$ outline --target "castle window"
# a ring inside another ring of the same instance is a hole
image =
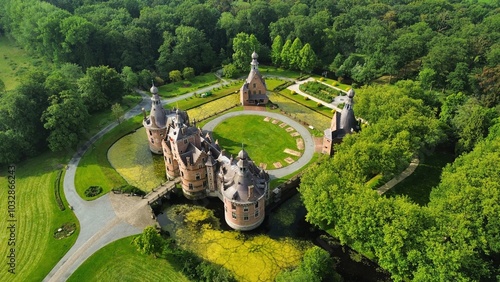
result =
[[[258,93],[261,94],[261,90],[259,90]]]
[[[247,221],[249,220],[248,214],[244,214],[244,220]]]
[[[171,164],[172,164],[172,162],[171,158],[168,158],[168,163]]]
[[[257,87],[256,86],[256,83],[253,83],[253,88]]]
[[[236,209],[236,205],[233,203],[231,203],[232,209],[235,210]]]
[[[166,170],[169,171],[170,171],[168,166],[167,168],[166,166]]]
[[[203,186],[206,187],[207,183],[207,181],[203,181]]]
[[[259,202],[256,202],[255,205],[256,210],[259,206]]]
[[[151,143],[154,144],[154,141],[152,137],[151,139]]]
[[[232,212],[232,218],[235,219],[236,219],[236,213],[234,212]]]
[[[259,215],[259,211],[257,209],[255,212],[255,217],[256,219]]]
[[[189,183],[189,190],[193,190],[193,184],[191,183]]]
[[[150,130],[149,129],[149,134],[152,135],[152,131]]]
[[[227,206],[225,204],[224,207],[225,212],[227,212]]]
[[[243,208],[244,212],[248,212],[249,208],[248,210],[248,206],[244,206],[244,210]]]
[[[185,145],[186,143],[187,145],[187,141],[189,140],[185,139],[183,140]]]
[[[184,177],[184,174],[182,170],[181,172],[181,176]]]
[[[196,180],[200,180],[200,174],[198,173],[196,173],[196,177],[195,175]]]
[[[253,94],[256,95],[256,91],[254,89]]]

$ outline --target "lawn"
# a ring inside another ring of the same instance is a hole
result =
[[[294,101],[295,102],[300,104],[314,111],[324,115],[329,118],[331,119],[333,116],[334,110],[325,106],[321,104],[320,103],[320,107],[317,102],[314,101],[309,99],[305,100],[304,96],[297,94],[298,93],[292,94],[292,90],[285,89],[281,91],[278,93]]]
[[[139,253],[131,243],[134,236],[130,236],[113,242],[96,252],[79,267],[67,281],[118,281],[122,282],[131,281],[189,281],[177,268],[182,267],[181,263],[177,266],[165,259],[160,258],[156,259],[151,255],[146,255]]]
[[[91,200],[101,196],[112,189],[126,184],[126,182],[111,165],[107,157],[107,151],[117,140],[138,128],[141,127],[142,115],[139,115],[120,124],[94,143],[86,152],[82,158],[78,166],[75,177],[75,185],[78,193],[84,200]],[[86,197],[84,193],[87,188],[94,185],[103,187],[103,192],[99,195],[92,198]]]
[[[38,59],[34,59],[28,55],[26,51],[16,46],[14,40],[4,36],[0,36],[0,73],[1,75],[0,79],[4,82],[6,90],[11,90],[18,86],[20,82],[17,78],[28,70],[34,65],[42,64],[42,61]]]
[[[318,81],[320,81],[333,86],[345,90],[343,91],[348,91],[351,87],[351,85],[341,83],[338,81],[333,79],[321,77],[319,76],[312,76]]]
[[[312,159],[308,162],[309,163],[291,174],[284,176],[284,177],[272,179],[270,182],[270,188],[273,189],[284,183],[290,179],[294,176],[299,174],[313,165],[314,163],[319,162],[321,158],[324,158],[328,156],[318,153],[315,152]]]
[[[216,88],[211,91],[212,95],[205,98],[192,96],[176,102],[166,105],[165,108],[179,108],[183,110],[187,110],[192,109],[211,102],[215,101],[219,102],[223,98],[229,95],[234,94],[238,92],[242,84],[236,82],[219,88]],[[239,102],[239,95],[238,100]]]
[[[409,176],[384,194],[389,197],[393,197],[397,195],[404,195],[409,197],[414,202],[424,207],[428,203],[431,190],[439,184],[442,170],[447,164],[453,162],[454,156],[445,152],[436,151],[435,153],[427,157],[421,162],[412,175]]]
[[[181,95],[189,92],[196,91],[196,90],[219,82],[216,76],[212,73],[206,73],[208,74],[199,75],[195,77],[188,81],[185,80],[177,82],[169,83],[159,87],[159,95],[164,98],[173,97]]]
[[[188,114],[192,122],[195,118],[198,121],[203,120],[220,113],[232,107],[234,107],[240,104],[240,98],[239,94],[231,94],[217,100],[203,104],[199,106],[188,110]]]
[[[263,76],[269,76],[267,75],[286,77],[294,79],[301,77],[301,73],[296,71],[288,70],[272,66],[259,65],[259,70]]]
[[[315,136],[323,136],[324,129],[329,128],[331,121],[331,117],[328,117],[311,109],[307,108],[300,104],[287,98],[287,97],[271,92],[269,98],[272,102],[278,105],[280,110],[284,112],[289,115],[297,121],[301,123],[306,123],[307,125],[311,125],[316,129],[311,132]]]
[[[219,141],[220,146],[226,150],[227,152],[236,156],[241,149],[243,144],[250,157],[258,167],[262,163],[267,164],[267,169],[274,169],[273,163],[279,162],[284,166],[289,164],[283,159],[290,157],[296,161],[299,157],[288,154],[282,151],[287,148],[298,152],[296,138],[291,136],[285,129],[289,126],[284,127],[280,127],[281,121],[274,125],[271,120],[266,122],[262,116],[243,115],[227,119],[223,121],[214,128],[213,137]]]
[[[149,148],[148,141],[145,128],[141,127],[136,132],[126,135],[113,144],[108,151],[108,158],[110,163],[123,178],[130,184],[137,187],[146,192],[150,191],[166,181],[165,172],[165,168],[163,158],[159,155],[153,155]]]
[[[273,91],[276,87],[285,83],[286,81],[273,78],[267,78],[269,79],[265,79],[268,92],[269,91]]]
[[[7,166],[0,173],[0,183],[2,183],[0,207],[4,217],[0,222],[1,231],[0,236],[0,252],[2,256],[2,262],[0,268],[0,281],[41,281],[72,246],[77,238],[79,230],[79,222],[68,206],[63,193],[61,196],[66,208],[63,212],[57,207],[54,190],[56,176],[68,161],[68,157],[61,154],[47,153],[18,164],[16,168],[15,177],[16,186],[15,191],[15,225],[16,229],[15,246],[8,246],[7,239],[10,235],[7,228],[11,222],[7,221],[8,200],[7,193]],[[75,223],[77,227],[75,234],[63,239],[56,239],[52,236],[56,230],[65,223]],[[15,247],[16,265],[15,276],[8,272],[7,256],[11,247]]]

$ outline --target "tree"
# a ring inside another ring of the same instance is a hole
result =
[[[223,73],[224,77],[231,78],[235,78],[238,73],[238,71],[235,65],[233,64],[226,64],[228,65],[223,65]]]
[[[276,66],[280,66],[281,64],[281,53],[283,46],[283,41],[280,35],[277,35],[274,39],[271,48],[271,55],[272,63]]]
[[[165,241],[158,232],[154,226],[149,226],[144,229],[142,234],[134,238],[133,243],[138,249],[141,253],[149,255],[149,254],[153,254],[155,258],[161,253],[165,245]]]
[[[100,66],[96,67],[92,67],[88,68],[84,76],[77,81],[78,87],[84,101],[88,108],[89,112],[96,112],[110,107],[115,102],[120,101],[125,91],[125,86],[119,74],[112,68],[105,66]]]
[[[299,69],[304,72],[309,73],[311,72],[316,65],[317,61],[317,58],[309,43],[308,43],[304,45],[304,46],[300,51],[299,55],[300,57]]]
[[[236,37],[233,40],[233,50],[234,52],[232,56],[233,60],[233,64],[240,70],[244,70],[249,68],[249,65],[251,61],[251,53],[255,52],[259,53],[260,49],[260,44],[256,37],[253,34],[249,35],[245,33],[238,33]]]
[[[173,82],[177,82],[182,80],[182,75],[180,71],[178,70],[173,70],[169,72],[169,79]]]
[[[6,88],[5,85],[4,81],[1,79],[0,80],[0,95],[4,93]]]
[[[289,68],[291,63],[291,56],[290,51],[292,43],[291,40],[287,40],[283,46],[281,53],[281,66],[285,68]]]
[[[182,75],[185,80],[189,80],[193,78],[195,75],[195,71],[194,69],[190,67],[187,67],[183,69],[182,74]]]
[[[276,277],[276,281],[281,282],[279,281],[321,282],[328,278],[332,279],[332,281],[341,281],[341,277],[337,274],[333,272],[333,261],[328,252],[316,246],[314,246],[306,251],[300,265],[292,271],[285,271],[281,273]]]
[[[459,138],[456,149],[457,153],[467,152],[472,150],[476,144],[484,138],[487,134],[492,121],[497,115],[494,109],[489,109],[481,106],[477,100],[473,98],[469,98],[465,104],[459,107],[455,116],[451,121],[454,130],[457,134]]]
[[[300,52],[303,47],[303,45],[300,39],[301,38],[296,37],[291,46],[289,51],[289,55],[290,61],[289,60],[290,68],[293,69],[297,70],[301,68],[300,67],[301,59]]]
[[[116,103],[111,106],[111,108],[112,114],[114,118],[119,122],[117,123],[121,123],[121,122],[123,118],[124,110],[120,103]]]
[[[139,76],[133,71],[131,67],[127,66],[124,66],[121,72],[121,77],[124,83],[124,86],[126,90],[131,91],[135,88],[139,86]]]
[[[79,143],[83,136],[84,132],[87,128],[90,115],[88,113],[85,105],[79,96],[75,96],[71,91],[62,91],[59,98],[54,97],[51,104],[42,115],[42,119],[44,123],[44,127],[50,132],[48,138],[49,148],[53,151],[58,151],[76,146]]]

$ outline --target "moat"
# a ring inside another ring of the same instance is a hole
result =
[[[305,220],[306,211],[300,199],[300,195],[297,193],[267,214],[263,224],[254,230],[240,233],[247,238],[253,238],[261,236],[265,236],[272,239],[281,240],[293,239],[305,245],[310,245],[315,244],[329,251],[336,263],[334,269],[343,277],[344,281],[390,281],[390,277],[388,273],[384,272],[377,264],[369,260],[347,246],[341,246],[339,242],[325,232],[316,228],[307,222]],[[218,199],[208,198],[195,201],[191,201],[180,195],[180,196],[173,194],[168,200],[164,200],[163,205],[155,207],[155,213],[162,228],[171,234],[175,234],[178,223],[175,223],[166,216],[172,208],[182,205],[207,208],[213,211],[220,224],[219,229],[223,231],[221,234],[232,232],[236,232],[229,227],[224,220],[223,204]]]

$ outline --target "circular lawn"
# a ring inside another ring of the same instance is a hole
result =
[[[268,169],[273,169],[277,168],[274,164],[278,162],[284,167],[290,164],[284,159],[291,158],[294,162],[300,157],[283,152],[286,148],[299,152],[296,139],[302,137],[298,136],[294,137],[290,135],[296,131],[289,129],[287,132],[288,125],[282,125],[283,122],[272,119],[265,121],[266,117],[254,115],[243,115],[230,118],[223,121],[216,126],[213,131],[213,138],[219,141],[219,145],[229,153],[236,157],[243,145],[249,156],[254,162],[258,166],[264,163]]]

